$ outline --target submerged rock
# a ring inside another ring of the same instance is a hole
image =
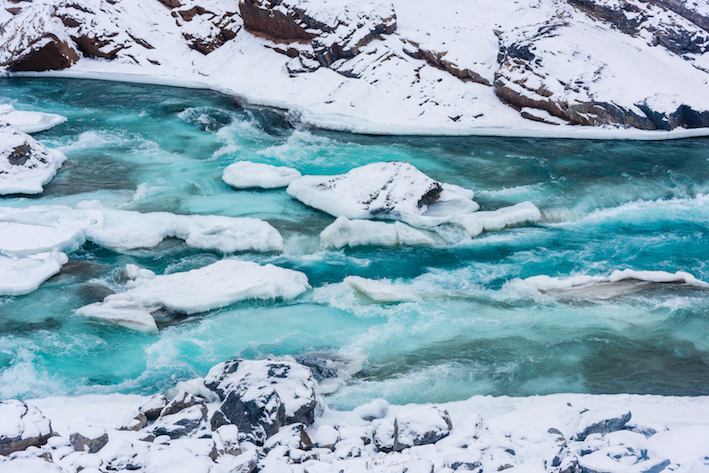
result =
[[[0,402],[0,455],[8,455],[14,452],[24,450],[31,446],[43,446],[53,433],[50,421],[42,413],[38,408],[18,400],[13,399]]]

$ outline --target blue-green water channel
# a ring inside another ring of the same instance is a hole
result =
[[[656,142],[490,138],[372,137],[299,129],[278,112],[245,106],[232,98],[207,91],[96,81],[48,79],[0,79],[0,101],[22,109],[61,113],[69,121],[34,137],[70,158],[39,198],[1,197],[0,205],[74,204],[96,198],[106,206],[130,210],[257,217],[268,221],[283,234],[287,247],[282,254],[240,254],[239,258],[296,269],[306,273],[314,289],[292,302],[244,303],[175,321],[154,337],[74,315],[76,307],[102,300],[118,269],[131,262],[161,273],[193,269],[224,257],[219,253],[189,249],[179,240],[165,242],[155,249],[118,253],[87,243],[58,274],[28,296],[0,297],[0,398],[110,392],[151,393],[171,387],[178,381],[204,375],[211,366],[230,357],[260,358],[269,355],[298,355],[313,351],[366,356],[364,369],[326,399],[334,406],[347,409],[379,396],[396,403],[450,401],[480,394],[519,396],[560,392],[615,393],[622,392],[676,395],[709,394],[709,296],[706,290],[675,285],[658,287],[607,300],[557,299],[523,290],[509,281],[534,276],[607,275],[615,269],[686,271],[709,282],[709,141],[702,139]],[[282,190],[237,192],[221,181],[222,170],[237,159],[295,167],[305,174],[336,174],[375,161],[405,160],[435,179],[473,189],[483,210],[531,200],[543,211],[542,222],[432,248],[319,250],[318,234],[335,219],[295,201]],[[338,285],[348,274],[393,281],[430,295],[419,302],[389,305],[366,304]]]

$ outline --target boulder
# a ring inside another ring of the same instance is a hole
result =
[[[204,404],[204,400],[185,391],[182,391],[175,396],[161,411],[159,417],[163,417],[178,413],[183,410],[199,404]]]
[[[313,447],[313,443],[304,424],[300,423],[296,423],[287,426],[281,429],[274,435],[269,438],[264,444],[264,451],[267,453],[277,447],[284,446],[290,449],[296,449],[305,451],[309,450]]]
[[[166,435],[173,439],[179,438],[192,435],[201,430],[206,426],[208,415],[208,408],[203,404],[195,404],[176,413],[162,416],[152,425],[152,435],[159,436]]]
[[[154,395],[150,398],[138,408],[139,412],[143,413],[147,419],[147,420],[152,421],[156,420],[160,416],[163,409],[167,406],[170,401],[165,395],[159,393]]]
[[[239,432],[237,426],[230,424],[228,425],[224,425],[213,431],[212,436],[216,446],[219,455],[227,454],[236,456],[242,454],[239,439]]]
[[[31,446],[43,446],[53,434],[51,423],[41,412],[38,408],[13,399],[0,402],[0,455],[8,455],[13,452],[24,450]]]
[[[241,395],[235,391],[231,391],[224,400],[217,411],[213,414],[210,423],[213,431],[222,426],[232,424],[238,427],[241,440],[247,440],[262,446],[267,439],[278,432],[280,426],[286,425],[285,408],[274,388],[266,386],[259,388],[252,388],[246,397]]]
[[[80,430],[70,434],[70,442],[76,451],[84,451],[92,454],[97,452],[103,448],[107,443],[109,439],[107,432],[102,427],[96,426],[86,426]]]
[[[397,414],[395,421],[395,429],[394,450],[398,451],[415,446],[432,444],[444,438],[449,435],[452,429],[452,423],[448,412],[435,406],[427,406],[425,407],[419,407]]]
[[[577,428],[577,432],[573,439],[577,441],[582,441],[592,434],[605,434],[623,429],[631,418],[631,412],[620,410],[603,410],[599,411],[586,411],[580,416]]]
[[[128,416],[123,423],[117,430],[136,431],[141,430],[147,426],[148,421],[144,412],[138,412],[133,415]]]

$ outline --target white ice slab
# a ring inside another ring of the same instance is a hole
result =
[[[24,224],[12,222],[0,222],[0,254],[12,257],[19,257],[46,252],[59,251],[68,253],[76,250],[84,244],[85,240],[83,233],[70,229],[62,229],[45,226]]]
[[[15,109],[12,105],[6,104],[0,105],[0,122],[7,123],[25,133],[34,133],[47,130],[59,124],[66,122],[67,118],[61,115],[49,113],[30,111],[20,111]]]
[[[102,320],[152,335],[158,335],[158,329],[150,310],[146,309],[143,304],[126,294],[114,294],[106,297],[103,302],[94,303],[80,308],[76,310],[76,314],[78,315]]]
[[[370,299],[374,302],[383,303],[411,302],[420,300],[420,297],[415,293],[399,285],[395,285],[387,282],[369,279],[356,276],[347,276],[343,282],[353,288],[354,290]]]
[[[238,161],[224,168],[222,179],[232,187],[238,189],[257,188],[270,189],[284,187],[288,186],[293,180],[301,177],[301,173],[295,169],[283,166],[277,166],[247,161]]]
[[[482,211],[456,216],[451,222],[463,228],[469,236],[473,237],[477,236],[484,231],[498,231],[508,227],[527,223],[536,222],[541,219],[541,212],[535,205],[530,202],[523,202],[509,207],[505,207],[494,211]]]
[[[56,252],[51,253],[47,252],[19,258],[14,258],[0,255],[0,295],[23,295],[34,291],[45,281],[60,271],[62,265],[68,263],[68,258],[64,253]]]
[[[344,247],[371,246],[393,247],[402,246],[430,246],[434,244],[434,240],[427,236],[422,232],[400,222],[388,223],[356,219],[350,220],[341,215],[330,225],[323,230],[320,235],[321,247],[339,249]]]

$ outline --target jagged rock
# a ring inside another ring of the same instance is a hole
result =
[[[24,450],[31,446],[43,446],[53,434],[51,424],[38,408],[15,399],[0,402],[0,417],[4,426],[0,438],[0,455],[8,455],[13,452]]]
[[[329,66],[340,58],[351,58],[357,55],[361,48],[380,35],[393,33],[396,28],[396,17],[392,4],[383,0],[362,4],[352,3],[343,8],[344,4],[336,2],[306,3],[293,0],[241,0],[239,6],[244,25],[248,30],[264,36],[276,42],[311,42],[314,55],[321,65]]]
[[[189,1],[177,7],[170,13],[183,31],[182,35],[188,42],[189,47],[205,55],[210,53],[221,46],[226,42],[234,38],[241,27],[241,21],[236,11],[228,11],[210,10],[193,1]]]
[[[70,434],[70,442],[76,451],[85,451],[89,453],[95,453],[102,449],[107,443],[109,439],[107,432],[101,427],[93,426],[89,426]]]
[[[142,412],[138,412],[131,416],[127,417],[123,424],[119,428],[118,430],[139,431],[146,427],[148,422],[146,415]]]
[[[449,435],[452,428],[452,423],[448,412],[435,406],[429,406],[425,407],[420,407],[397,414],[395,421],[395,429],[394,450],[398,451],[415,446],[431,444],[436,442],[444,438]]]
[[[587,411],[580,416],[576,434],[573,440],[582,441],[592,434],[605,434],[622,429],[628,422],[631,418],[631,411]]]
[[[409,40],[408,42],[411,47],[404,47],[404,53],[416,59],[424,59],[428,64],[445,71],[464,81],[470,81],[489,86],[492,85],[488,80],[478,73],[468,68],[462,68],[453,62],[446,59],[446,51],[439,52],[423,48],[415,42]]]
[[[164,395],[159,393],[154,395],[137,409],[141,412],[146,416],[147,420],[152,421],[156,420],[160,415],[163,410],[168,404],[171,401]]]
[[[274,388],[269,386],[263,386],[259,388],[251,387],[247,393],[242,394],[231,390],[218,409],[213,415],[210,422],[213,431],[224,425],[234,424],[239,428],[240,439],[252,441],[258,445],[263,445],[268,438],[277,433],[280,427],[286,424],[285,408],[278,394]]]
[[[289,424],[298,422],[308,424],[313,422],[317,403],[317,397],[315,393],[316,383],[309,368],[294,362],[268,361],[231,360],[217,365],[211,369],[205,379],[205,385],[219,395],[220,399],[226,401],[227,397],[233,392],[236,397],[232,397],[233,402],[239,398],[241,403],[256,401],[262,406],[267,405],[257,400],[272,400],[283,405],[285,417],[285,423]],[[281,409],[276,408],[273,412],[277,412]]]
[[[289,425],[281,429],[274,435],[269,438],[264,444],[264,451],[267,453],[279,446],[284,446],[290,449],[295,449],[307,451],[312,448],[313,443],[304,424],[300,423]]]
[[[166,435],[173,439],[175,439],[193,434],[205,426],[208,418],[208,408],[203,404],[197,404],[173,414],[161,416],[152,427],[152,433],[157,437],[162,435]]]
[[[162,410],[159,415],[159,417],[163,417],[178,413],[183,410],[199,404],[204,404],[204,400],[185,391],[182,391],[176,395],[174,399],[169,402]]]
[[[19,12],[0,28],[0,66],[6,66],[11,71],[38,71],[62,69],[69,67],[79,59],[78,51],[64,30],[61,22],[55,15],[53,6],[42,6],[37,8],[26,8]]]

